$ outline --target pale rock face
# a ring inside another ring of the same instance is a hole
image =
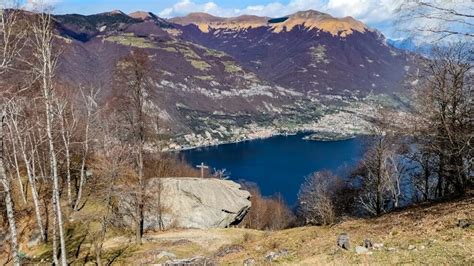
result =
[[[273,32],[278,33],[286,31],[290,31],[297,26],[301,26],[308,30],[317,29],[331,34],[335,36],[345,37],[350,35],[355,31],[363,33],[368,30],[367,26],[363,23],[351,17],[337,18],[331,16],[327,14],[312,10],[295,13],[278,22],[270,23],[270,18],[266,17],[250,16],[244,16],[229,18],[216,17],[205,13],[192,13],[185,17],[173,18],[171,21],[178,24],[185,25],[194,24],[203,32],[207,33],[214,29],[226,29],[236,31],[244,30],[252,28],[269,27]]]
[[[160,229],[159,205],[159,199],[161,198],[162,221],[164,228],[178,227],[179,228],[196,228],[200,229],[213,228],[224,228],[229,226],[242,220],[251,206],[249,191],[242,190],[239,184],[229,180],[192,178],[156,178],[148,181],[147,188],[147,204],[149,207],[145,214],[145,229],[152,230],[156,230]],[[161,197],[160,196],[160,188],[161,187]]]

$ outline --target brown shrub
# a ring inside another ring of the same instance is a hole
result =
[[[252,196],[251,198],[252,206],[249,212],[242,222],[241,225],[246,228],[262,230],[278,230],[288,228],[294,221],[294,215],[282,199],[281,195],[277,195],[269,198],[263,197],[257,187],[247,188]]]
[[[175,155],[165,154],[155,154],[147,156],[144,163],[145,169],[145,178],[166,177],[200,177],[200,170],[196,169],[191,165],[186,162],[181,158]]]
[[[342,181],[340,177],[336,176],[328,171],[323,171],[319,172],[316,172],[306,178],[305,182],[301,186],[298,196],[298,214],[301,224],[322,225],[328,225],[336,223],[340,217],[351,212],[352,211],[353,193],[353,189]]]

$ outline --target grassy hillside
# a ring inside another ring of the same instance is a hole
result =
[[[331,227],[304,227],[272,232],[265,232],[238,228],[203,230],[175,230],[163,232],[148,233],[145,237],[145,243],[140,246],[133,245],[133,236],[115,232],[109,235],[104,245],[109,262],[124,264],[143,264],[162,263],[175,256],[179,259],[201,256],[220,265],[241,265],[245,261],[261,265],[273,263],[290,265],[365,264],[458,264],[469,265],[474,263],[474,227],[463,228],[457,227],[458,219],[474,219],[474,197],[470,197],[453,202],[418,206],[372,219],[351,219]],[[73,264],[82,264],[86,261],[92,265],[94,261],[92,247],[87,240],[78,248],[82,237],[72,237],[69,243],[76,243],[71,252],[78,256]],[[31,250],[26,250],[26,255],[34,261],[48,261],[51,253],[46,246],[38,246]],[[365,254],[357,254],[354,248],[368,238],[374,243],[383,244],[383,248],[373,249]],[[347,233],[351,240],[351,250],[344,250],[336,246],[336,238],[341,233]],[[78,232],[87,232],[78,220],[68,226]],[[277,255],[272,261],[268,256],[274,251]],[[92,212],[91,208],[85,208],[84,212]]]

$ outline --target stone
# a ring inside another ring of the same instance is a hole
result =
[[[146,189],[147,207],[144,214],[144,230],[155,230],[175,228],[193,228],[198,229],[221,228],[225,228],[238,223],[244,218],[251,206],[250,197],[250,192],[241,189],[241,185],[233,181],[210,178],[154,178],[147,180]],[[120,202],[121,209],[119,214],[127,225],[133,224],[133,220],[128,213],[133,213],[131,198],[125,198]]]
[[[338,236],[337,241],[337,245],[342,248],[348,250],[350,249],[350,240],[349,236],[345,233],[342,233]]]
[[[416,248],[417,247],[413,245],[409,245],[408,248],[408,250],[415,250]]]
[[[390,247],[386,249],[391,252],[395,252],[399,250],[396,249],[398,248]]]
[[[163,264],[166,266],[194,266],[199,265],[212,266],[217,265],[217,263],[211,259],[202,256],[198,256],[196,257],[184,259],[176,259],[167,261]]]
[[[268,252],[265,256],[265,260],[268,261],[272,261],[276,259],[277,257],[277,253],[272,251],[270,252]]]
[[[367,254],[369,252],[368,248],[366,248],[362,246],[356,246],[355,251],[358,254]]]
[[[244,248],[244,247],[240,245],[232,245],[228,246],[225,246],[219,249],[215,255],[217,257],[223,257],[229,254],[237,253],[245,249]]]
[[[243,264],[245,266],[251,266],[256,265],[256,260],[252,258],[249,258],[245,260],[244,259]]]
[[[166,251],[162,251],[154,257],[156,258],[154,259],[159,260],[163,258],[171,259],[175,259],[176,257],[176,255],[172,253]]]
[[[382,249],[384,246],[384,244],[382,243],[374,243],[373,246],[374,249]]]
[[[472,223],[473,222],[468,219],[459,219],[457,225],[459,227],[464,229],[469,227]]]
[[[289,255],[289,253],[287,249],[283,249],[276,252],[272,251],[268,252],[265,256],[265,261],[271,262],[278,259],[282,257],[285,257]]]
[[[365,239],[363,243],[363,246],[368,249],[369,249],[373,248],[373,244],[372,244],[371,240],[367,239]]]

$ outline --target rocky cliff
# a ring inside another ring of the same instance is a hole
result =
[[[156,178],[148,181],[146,194],[147,200],[147,209],[145,213],[145,229],[150,230],[156,230],[160,229],[160,222],[164,228],[178,227],[179,228],[224,228],[241,221],[248,211],[251,206],[249,191],[242,190],[239,184],[229,180],[190,178]]]

